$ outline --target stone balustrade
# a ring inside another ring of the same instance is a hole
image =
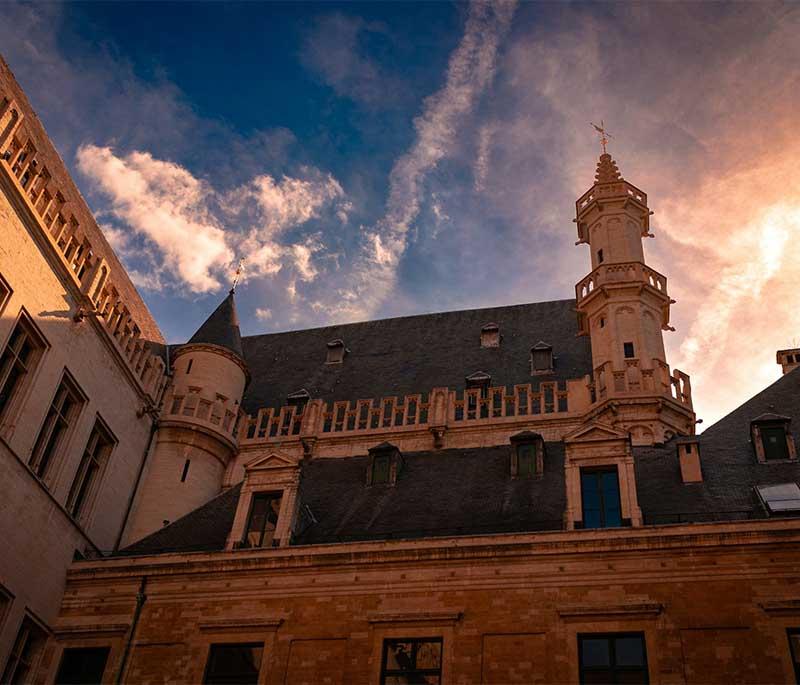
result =
[[[580,215],[583,210],[592,202],[596,199],[614,197],[626,196],[647,207],[647,196],[645,192],[628,182],[621,179],[613,183],[595,185],[580,197],[576,202],[576,215]]]
[[[667,278],[641,262],[628,262],[624,263],[617,263],[601,264],[576,285],[576,300],[579,305],[601,287],[610,285],[632,283],[641,283],[668,297],[667,290]]]
[[[516,385],[507,390],[505,386],[459,390],[435,388],[428,393],[327,403],[321,400],[311,400],[303,406],[286,406],[279,409],[263,408],[256,415],[243,417],[238,438],[242,444],[284,439],[291,436],[314,437],[357,435],[362,433],[403,432],[425,429],[443,429],[475,425],[526,422],[573,416],[589,407],[589,388],[584,378],[561,383],[545,380],[535,387],[531,384]]]
[[[66,208],[65,192],[54,186],[53,177],[35,144],[33,136],[26,130],[24,117],[12,98],[0,93],[0,169],[19,193],[44,236],[75,286],[79,307],[77,318],[95,317],[101,324],[100,328],[122,364],[132,375],[151,403],[156,404],[166,385],[165,363],[159,356],[152,353],[146,341],[141,338],[141,331],[113,283],[108,262],[95,252],[79,221]]]
[[[228,402],[220,400],[215,393],[211,393],[202,389],[190,391],[174,389],[171,393],[164,405],[162,416],[163,420],[178,419],[184,421],[188,420],[220,433],[236,444],[239,429],[240,419],[244,414],[237,406],[233,406]]]

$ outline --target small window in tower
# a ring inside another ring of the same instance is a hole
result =
[[[635,354],[634,343],[632,342],[623,342],[624,350],[624,354],[625,358],[634,358]]]
[[[598,263],[603,263],[604,260],[603,249],[599,249],[597,252],[597,259]]]
[[[187,477],[190,465],[190,459],[186,459],[183,469],[181,477],[181,482],[185,482]]]
[[[193,359],[190,358],[186,369],[186,373],[187,375],[191,373],[192,368],[193,364]]]
[[[604,328],[606,322],[604,317],[601,317],[600,320],[600,328]]]
[[[554,360],[552,346],[540,340],[531,350],[531,371],[532,375],[540,375],[552,373],[554,366]]]

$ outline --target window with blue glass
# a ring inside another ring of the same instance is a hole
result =
[[[618,473],[616,467],[600,469],[581,469],[581,484],[583,519],[583,528],[597,528],[618,527],[622,526]]]

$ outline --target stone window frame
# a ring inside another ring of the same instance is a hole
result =
[[[646,635],[641,631],[605,632],[583,632],[577,634],[578,646],[579,676],[579,682],[584,683],[584,678],[585,668],[581,660],[582,652],[582,646],[584,639],[602,639],[610,641],[622,638],[636,637],[641,639],[642,643],[643,661],[642,665],[646,676],[645,685],[650,682],[649,673],[649,665],[647,655],[647,644]],[[614,671],[625,670],[632,667],[628,667],[618,664],[609,664],[609,669],[614,669]],[[610,651],[613,653],[613,646]]]
[[[2,314],[6,306],[10,300],[13,293],[14,292],[7,280],[3,276],[0,272],[0,315]]]
[[[36,676],[41,666],[48,639],[50,638],[51,632],[44,622],[38,619],[27,607],[20,620],[16,630],[8,653],[0,671],[0,680],[6,683],[6,675],[14,676],[20,663],[19,655],[16,651],[23,630],[27,627],[29,631],[34,630],[41,642],[31,660],[28,673],[31,677]],[[14,671],[8,671],[16,657],[16,666]]]
[[[15,332],[20,325],[26,329],[27,335],[33,339],[36,345],[35,357],[30,364],[32,368],[28,370],[22,382],[21,387],[16,388],[8,404],[0,413],[0,435],[7,430],[12,430],[21,411],[26,405],[43,365],[46,356],[51,346],[49,342],[37,325],[23,305],[0,348],[0,359],[5,352]]]
[[[231,617],[223,614],[222,617],[199,622],[188,643],[190,662],[194,665],[189,682],[204,683],[206,670],[212,644],[242,644],[263,643],[263,649],[257,684],[262,685],[268,682],[268,677],[276,650],[276,633],[284,621],[284,617]]]
[[[414,637],[407,636],[403,637],[386,637],[382,640],[381,661],[381,670],[379,684],[384,685],[389,679],[400,678],[410,675],[416,675],[425,677],[432,676],[438,678],[438,683],[442,682],[442,676],[444,652],[444,642],[441,635],[430,635],[432,636]],[[389,672],[388,663],[388,651],[387,647],[390,642],[426,643],[439,645],[439,665],[436,673],[431,672],[435,669],[415,668],[405,672]]]
[[[750,437],[756,460],[761,464],[783,464],[797,461],[797,451],[791,428],[791,417],[775,414],[763,414],[750,421]],[[764,449],[762,431],[765,427],[782,429],[786,440],[788,459],[767,459]]]
[[[300,475],[300,463],[293,458],[276,451],[272,451],[265,455],[257,457],[244,466],[245,474],[233,523],[227,539],[226,550],[263,551],[291,545],[298,517],[298,495]],[[273,493],[281,495],[281,504],[273,540],[277,540],[277,544],[267,547],[252,548],[243,546],[242,542],[246,533],[254,496],[260,493]]]
[[[451,616],[427,615],[423,612],[412,612],[393,615],[369,617],[371,637],[371,654],[370,683],[380,683],[384,639],[416,639],[433,637],[442,638],[442,658],[440,683],[451,683],[451,677],[455,636],[455,624],[461,620],[461,613],[455,613]]]
[[[533,431],[523,431],[510,437],[510,473],[512,478],[520,478],[539,479],[543,477],[544,473],[544,459],[546,452],[545,442],[542,435]],[[527,446],[533,444],[535,448],[534,471],[530,474],[521,474],[519,467],[519,448],[523,446]]]
[[[249,503],[247,515],[245,519],[245,523],[238,547],[240,549],[264,549],[270,547],[279,547],[281,541],[278,536],[279,524],[281,521],[283,507],[284,493],[283,489],[267,489],[265,490],[253,490],[249,495]],[[265,546],[264,541],[266,530],[267,517],[265,517],[265,524],[260,533],[261,541],[259,545],[249,546],[246,539],[250,530],[250,526],[253,515],[253,510],[256,502],[262,495],[267,501],[278,499],[279,505],[274,531],[270,543]]]
[[[369,487],[395,487],[397,479],[404,466],[404,460],[401,452],[396,446],[388,442],[384,442],[368,450],[368,458],[366,478],[366,485]],[[387,457],[389,460],[389,467],[388,480],[385,482],[377,483],[373,482],[376,460],[381,459]]]
[[[31,446],[28,465],[37,477],[51,489],[58,479],[70,453],[77,427],[80,421],[83,411],[88,404],[88,397],[65,366],[51,400],[48,404],[35,438]],[[58,439],[59,444],[54,447],[54,453],[49,459],[49,464],[42,475],[38,475],[39,463],[34,464],[36,447],[43,431],[47,428],[45,424],[62,387],[66,386],[68,391],[75,397],[77,401],[70,411],[71,415],[66,431]]]
[[[89,527],[93,519],[97,501],[109,463],[120,442],[100,414],[96,412],[92,427],[81,453],[77,468],[73,476],[66,502],[65,507],[75,521],[79,522],[85,528]],[[104,438],[107,445],[107,449],[102,457],[102,462],[93,477],[88,487],[88,491],[84,496],[77,511],[73,511],[78,493],[75,489],[85,460],[92,460],[91,456],[87,457],[89,447],[94,439],[95,433],[99,436],[97,440]]]
[[[14,594],[1,583],[0,584],[0,633],[1,635],[6,621],[11,613],[15,598]]]

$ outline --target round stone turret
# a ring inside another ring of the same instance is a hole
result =
[[[226,467],[238,449],[238,421],[241,401],[249,376],[242,348],[233,290],[209,317],[187,343],[171,352],[172,383],[161,414],[147,471],[126,538],[127,543],[137,540],[201,506],[220,493]]]

